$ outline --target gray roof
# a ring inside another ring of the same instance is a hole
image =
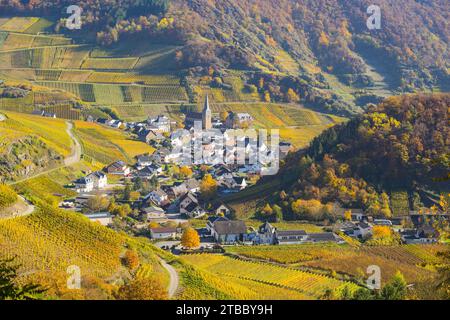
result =
[[[325,233],[313,233],[308,235],[309,240],[314,241],[325,241],[334,242],[337,240],[334,234],[335,233],[327,232]]]
[[[214,228],[217,234],[221,235],[232,234],[244,234],[247,232],[247,228],[244,221],[241,221],[236,220],[232,221],[216,221],[214,224]]]
[[[303,230],[287,230],[285,231],[277,231],[277,236],[297,236],[301,235],[303,236],[308,234]]]

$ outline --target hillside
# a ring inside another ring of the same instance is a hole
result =
[[[47,81],[61,81],[57,86],[75,93],[81,90],[84,101],[117,104],[134,102],[142,104],[185,101],[185,93],[174,87],[169,89],[169,80],[164,80],[165,89],[154,93],[154,79],[140,87],[129,87],[123,79],[120,89],[98,84],[86,85],[63,83],[69,78],[45,69],[70,68],[83,70],[140,72],[178,75],[188,94],[190,102],[196,102],[206,89],[215,91],[216,100],[290,102],[299,100],[309,107],[342,115],[358,113],[367,102],[379,102],[382,98],[399,92],[448,90],[448,29],[446,25],[446,4],[444,0],[429,2],[406,0],[400,2],[378,1],[382,14],[382,29],[370,31],[366,26],[368,1],[337,0],[303,1],[246,1],[164,0],[147,1],[144,6],[140,1],[124,0],[119,3],[90,0],[80,1],[84,11],[82,30],[65,30],[64,19],[60,16],[61,8],[72,3],[66,0],[52,1],[43,0],[22,4],[16,1],[4,1],[0,8],[11,16],[25,14],[38,16],[44,11],[54,17],[54,22],[30,17],[26,21],[2,19],[0,28],[6,52],[1,56],[14,55],[8,68],[40,68],[39,74],[46,77],[44,85],[55,86]],[[109,84],[116,76],[93,75],[77,71],[77,76],[103,80]],[[43,31],[61,33],[55,36],[36,34]],[[52,59],[52,50],[58,51],[59,60]],[[95,42],[101,46],[100,50],[90,51]],[[74,45],[68,37],[76,39]],[[41,59],[43,54],[51,59]]]
[[[247,207],[249,199],[257,199],[254,210],[259,211],[267,202],[280,205],[283,209],[284,216],[289,219],[324,219],[333,211],[326,204],[337,203],[345,207],[364,208],[376,216],[384,217],[414,209],[418,209],[422,204],[439,206],[439,194],[448,192],[448,177],[450,170],[448,158],[450,133],[448,125],[448,109],[450,105],[450,98],[448,94],[436,94],[434,95],[409,95],[389,98],[377,106],[371,107],[367,113],[346,123],[330,128],[313,140],[309,148],[300,151],[288,159],[277,176],[264,179],[254,187],[234,196],[230,196],[228,200],[239,208],[242,201]]]

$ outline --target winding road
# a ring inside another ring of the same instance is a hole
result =
[[[175,269],[165,261],[162,259],[160,259],[161,264],[168,272],[170,276],[170,281],[168,291],[169,298],[173,298],[178,289],[179,283],[179,277],[178,273]]]

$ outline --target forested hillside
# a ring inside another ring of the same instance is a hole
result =
[[[406,190],[410,195],[415,194],[418,199],[411,199],[411,204],[416,209],[424,202],[430,206],[434,204],[439,208],[439,202],[429,198],[430,194],[448,193],[449,189],[448,181],[450,173],[450,130],[448,124],[448,115],[450,104],[450,97],[447,93],[437,95],[409,95],[389,98],[377,106],[372,106],[367,113],[344,124],[328,129],[313,141],[308,149],[300,151],[288,159],[276,180],[280,182],[279,190],[283,190],[272,195],[269,200],[283,208],[285,216],[296,219],[307,216],[313,219],[323,219],[333,212],[330,203],[336,203],[345,207],[356,208],[364,208],[375,216],[388,217],[392,215],[389,193],[396,190]]]

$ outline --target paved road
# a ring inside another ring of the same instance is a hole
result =
[[[160,260],[161,264],[169,273],[170,277],[170,281],[168,291],[169,298],[173,298],[178,288],[179,284],[179,277],[177,271],[170,265],[165,261],[161,259]]]

